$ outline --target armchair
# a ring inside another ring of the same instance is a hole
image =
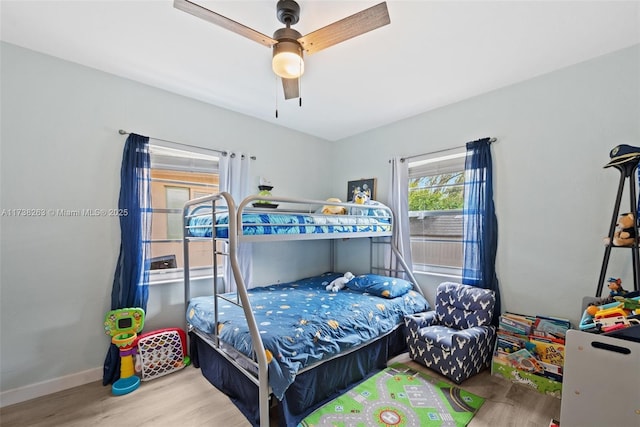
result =
[[[458,384],[489,366],[493,352],[496,330],[491,324],[495,302],[494,291],[456,283],[446,282],[438,286],[436,294],[435,310],[411,315],[405,317],[406,339],[411,359],[447,377]]]

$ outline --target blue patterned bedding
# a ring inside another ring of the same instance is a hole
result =
[[[384,298],[365,292],[346,288],[337,292],[330,292],[325,289],[330,282],[343,275],[339,273],[327,273],[319,276],[288,283],[250,289],[249,296],[253,310],[269,360],[269,383],[276,397],[281,400],[285,391],[302,368],[358,346],[392,330],[402,321],[405,315],[429,310],[429,305],[423,296],[413,290],[394,298]],[[252,355],[252,345],[249,331],[242,311],[239,307],[219,299],[219,338],[247,356]],[[187,311],[187,321],[196,328],[208,334],[213,333],[213,296],[192,298]],[[236,294],[226,294],[232,298]]]
[[[379,209],[362,209],[369,214],[361,215],[335,215],[258,212],[244,212],[242,216],[242,224],[243,235],[273,235],[296,234],[341,233],[364,232],[391,232],[391,217],[382,214],[387,212]],[[191,236],[198,237],[212,237],[211,227],[212,219],[211,215],[192,216],[189,221],[189,231]],[[220,238],[228,238],[228,213],[216,214],[216,236]],[[201,214],[207,212],[199,207],[193,210],[192,215]]]

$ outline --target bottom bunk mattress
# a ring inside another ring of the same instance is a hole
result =
[[[429,310],[429,304],[423,296],[414,290],[411,283],[404,280],[374,275],[358,275],[348,283],[347,287],[337,292],[326,291],[327,285],[337,278],[342,277],[342,273],[326,273],[322,275],[292,282],[249,289],[249,298],[269,362],[269,384],[275,396],[282,401],[285,392],[301,370],[316,363],[357,348],[396,329],[406,315]],[[247,356],[252,357],[253,348],[249,330],[242,309],[224,300],[218,299],[218,325],[214,325],[214,296],[192,298],[187,311],[187,320],[190,325],[207,334],[212,334],[215,327],[220,340]],[[235,294],[224,294],[228,298],[234,298]]]
[[[376,373],[385,368],[389,359],[406,351],[406,342],[402,326],[398,326],[391,332],[351,352],[335,357],[304,370],[297,375],[294,382],[287,388],[281,401],[276,404],[272,400],[272,409],[276,409],[278,425],[282,427],[296,427],[306,417],[321,406],[349,390]],[[260,426],[259,399],[258,387],[244,375],[238,372],[234,365],[211,346],[209,337],[192,330],[190,352],[194,366],[201,369],[203,376],[218,389],[226,394],[254,427]]]

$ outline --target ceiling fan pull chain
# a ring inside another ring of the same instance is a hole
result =
[[[301,86],[302,77],[301,75],[298,79],[298,83],[299,107],[302,107],[302,103]],[[302,56],[300,56],[300,68],[302,68]],[[301,53],[302,55],[302,52]]]
[[[278,78],[277,76],[273,76],[275,77],[275,108],[275,117],[277,120],[278,116]]]

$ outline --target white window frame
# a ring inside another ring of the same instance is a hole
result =
[[[463,147],[457,149],[442,151],[428,155],[422,156],[408,164],[409,172],[409,180],[408,185],[411,180],[421,176],[431,176],[454,172],[462,172],[464,177],[464,172],[466,153],[466,149]],[[461,250],[460,266],[438,265],[426,263],[424,259],[418,259],[415,255],[416,251],[412,250],[413,257],[412,261],[414,273],[419,274],[425,274],[460,277],[462,274],[462,265],[464,261],[464,255]],[[431,210],[415,211],[409,210],[409,220],[421,219],[430,216],[438,216],[451,215],[460,220],[460,227],[462,227],[462,209],[450,210]],[[415,246],[417,239],[425,239],[416,235],[410,235],[411,244]],[[440,241],[444,243],[457,240],[442,238]],[[437,244],[439,239],[432,237],[431,241]],[[460,245],[462,245],[462,235],[459,240]],[[463,190],[465,185],[460,184]],[[409,194],[413,191],[410,187]]]
[[[176,144],[165,142],[157,144],[152,141],[150,145],[151,161],[151,170],[173,170],[187,172],[199,172],[219,174],[219,157],[217,152],[194,147],[184,148]],[[169,269],[149,270],[149,284],[154,285],[168,283],[174,283],[184,279],[184,268],[178,267]],[[213,279],[212,265],[190,268],[190,275],[191,279]],[[152,213],[159,214],[179,213],[182,217],[183,209],[154,208],[152,199]],[[157,242],[178,241],[182,242],[182,239],[167,239],[156,239]],[[197,187],[204,187],[200,183],[183,182],[180,184],[192,184]],[[223,268],[218,268],[217,277],[223,277]],[[194,190],[191,189],[189,199],[194,198]],[[217,188],[212,187],[212,192],[217,192]],[[171,182],[167,182],[167,186],[174,186]],[[180,245],[180,254],[182,254],[182,245]],[[151,244],[155,243],[152,238]]]

